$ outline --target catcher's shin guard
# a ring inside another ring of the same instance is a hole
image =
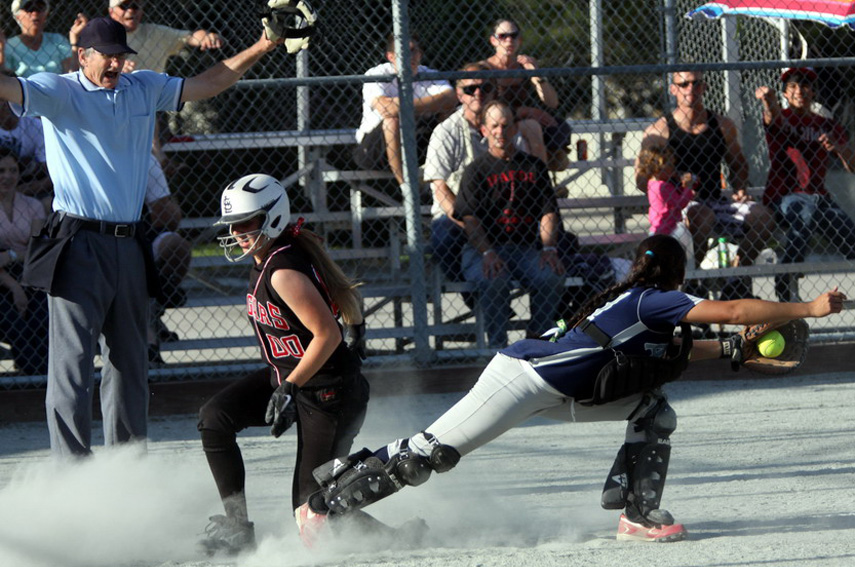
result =
[[[655,393],[640,417],[634,419],[632,423],[636,432],[643,435],[644,441],[625,443],[621,448],[604,486],[601,504],[605,509],[617,509],[625,506],[631,521],[670,525],[674,520],[667,511],[659,509],[670,457],[670,435],[676,428],[676,414],[663,396]]]
[[[626,443],[619,450],[614,463],[609,473],[604,486],[601,498],[601,506],[605,509],[622,509],[626,506],[628,493],[627,463],[626,458]]]
[[[397,450],[385,464],[366,448],[342,461],[336,459],[316,469],[312,473],[322,487],[323,502],[331,514],[343,514],[363,508],[396,492],[405,486],[417,486],[427,481],[432,471],[443,472],[449,470],[459,461],[460,455],[454,448],[434,442],[434,437],[424,434],[433,447],[429,458],[410,451],[407,438],[401,441]]]

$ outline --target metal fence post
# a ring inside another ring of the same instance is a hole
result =
[[[413,336],[415,349],[414,356],[417,364],[427,364],[431,357],[428,329],[426,283],[424,260],[424,251],[420,205],[418,165],[416,141],[415,114],[413,100],[413,74],[410,66],[411,54],[409,43],[410,33],[406,0],[396,0],[393,4],[393,19],[400,107],[399,114],[402,143],[402,157],[404,176],[404,182],[401,188],[405,207],[407,242],[407,251],[409,258],[409,269],[412,288]]]

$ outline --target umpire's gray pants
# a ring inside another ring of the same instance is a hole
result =
[[[149,307],[144,259],[140,242],[134,238],[121,238],[82,230],[73,237],[55,273],[55,293],[49,297],[49,360],[46,410],[52,452],[57,456],[86,455],[91,451],[91,437],[96,344],[100,335],[103,364],[100,396],[105,441],[108,445],[146,437],[147,431],[148,389],[147,379],[148,367],[146,328]]]

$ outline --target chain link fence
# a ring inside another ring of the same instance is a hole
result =
[[[559,203],[563,236],[557,246],[567,271],[554,317],[569,315],[584,299],[623,276],[634,246],[651,231],[647,196],[639,190],[633,165],[648,127],[678,104],[667,65],[705,66],[704,107],[733,120],[747,165],[750,193],[761,202],[770,162],[756,87],[771,85],[783,105],[781,71],[767,62],[785,59],[820,59],[813,88],[817,112],[831,117],[848,137],[855,132],[851,68],[839,62],[853,56],[853,35],[805,22],[776,23],[763,20],[689,21],[683,15],[700,3],[681,0],[489,1],[466,3],[437,0],[415,2],[329,0],[315,3],[321,18],[310,49],[296,57],[275,51],[253,67],[239,84],[214,99],[190,105],[161,119],[151,181],[162,197],[164,182],[172,196],[146,209],[157,230],[177,233],[160,239],[162,276],[173,297],[163,305],[154,304],[150,335],[153,379],[169,380],[228,373],[261,363],[244,308],[248,265],[227,263],[215,241],[219,193],[229,181],[257,171],[275,176],[288,187],[293,217],[304,216],[310,228],[324,237],[333,257],[362,285],[368,329],[369,365],[447,364],[488,355],[490,336],[483,323],[493,317],[507,319],[508,341],[516,340],[538,328],[529,321],[533,309],[521,281],[513,281],[508,308],[481,305],[473,283],[463,274],[459,251],[444,256],[431,239],[443,214],[431,215],[437,170],[426,163],[432,128],[451,115],[459,121],[474,98],[485,104],[483,89],[452,90],[488,82],[512,105],[522,134],[515,145],[545,159]],[[716,298],[734,278],[749,284],[740,291],[775,301],[786,279],[789,297],[809,299],[837,284],[846,292],[853,277],[844,222],[808,222],[801,255],[785,257],[791,220],[779,216],[757,247],[755,266],[719,267],[713,249],[691,273],[701,292]],[[128,0],[123,6],[142,13],[142,21],[188,31],[207,30],[222,36],[223,49],[203,50],[188,46],[167,61],[167,73],[190,77],[256,41],[262,30],[253,8],[219,0],[158,2]],[[423,65],[441,73],[419,77],[449,84],[415,92],[436,97],[432,106],[378,106],[379,127],[362,132],[365,92],[374,93],[392,84],[394,67],[379,69],[375,84],[365,78],[366,71],[387,62],[387,37],[403,26],[417,39],[410,46]],[[0,384],[9,388],[44,382],[17,354],[20,333],[7,322],[0,343],[6,358],[0,361]],[[65,39],[76,14],[107,15],[108,1],[53,4],[43,29]],[[853,212],[851,178],[841,160],[830,155],[825,183],[844,220]],[[855,322],[849,311],[814,327],[821,340],[840,341],[850,338]],[[416,128],[403,127],[403,136],[384,136],[383,127],[397,114],[404,125],[415,115]],[[708,231],[702,246],[726,235],[733,259],[742,240],[715,229]],[[7,10],[0,18],[7,39],[22,34],[22,28]],[[375,143],[375,162],[365,165],[364,154],[353,156],[364,136]],[[723,160],[724,195],[731,193],[734,174]],[[488,67],[465,74],[457,72],[467,64],[487,61]],[[503,56],[525,63],[503,71]],[[395,143],[415,159],[396,159]],[[792,178],[816,173],[812,162]],[[175,203],[182,214],[178,220],[164,203]],[[7,293],[4,310],[16,308]],[[543,78],[553,94],[543,92]]]

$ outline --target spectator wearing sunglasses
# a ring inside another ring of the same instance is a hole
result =
[[[479,114],[483,106],[495,97],[495,84],[482,78],[463,78],[456,81],[455,92],[461,104],[456,111],[435,128],[430,139],[424,171],[424,179],[430,182],[433,195],[431,233],[431,246],[434,259],[449,281],[463,281],[460,263],[460,254],[466,242],[466,235],[462,222],[454,219],[452,215],[464,168],[487,151],[486,141],[481,134]],[[488,67],[481,63],[471,63],[464,66],[460,71],[488,71]]]
[[[569,143],[570,129],[566,121],[557,119],[551,114],[558,108],[559,102],[557,92],[546,77],[533,77],[529,79],[518,77],[498,79],[498,98],[508,103],[514,110],[519,129],[529,144],[529,153],[547,162],[552,170],[563,170],[568,166],[566,147]],[[511,19],[501,19],[493,23],[488,40],[496,52],[484,61],[489,68],[495,70],[514,70],[518,69],[533,70],[538,68],[537,60],[531,56],[518,53],[522,43],[522,36],[519,26]]]
[[[60,34],[43,31],[51,8],[47,0],[13,0],[11,4],[11,12],[21,31],[19,35],[7,39],[0,30],[0,65],[10,70],[20,77],[28,77],[36,73],[44,71],[58,73],[78,70],[77,56],[72,50],[76,46],[78,35],[88,21],[82,13],[77,15],[68,33],[68,40]]]
[[[363,85],[363,110],[361,123],[356,133],[357,145],[354,151],[354,160],[359,167],[367,170],[389,167],[399,185],[403,183],[399,113],[400,109],[398,80],[394,79],[390,82],[368,82]],[[424,157],[421,148],[427,145],[430,134],[439,121],[452,111],[457,102],[454,90],[446,80],[414,81],[413,92],[416,120],[416,134],[419,142],[420,162]],[[397,61],[394,45],[394,37],[391,33],[386,40],[385,55],[387,61],[368,70],[364,75],[395,75],[397,71]],[[434,71],[421,64],[422,53],[418,36],[414,32],[410,42],[412,74]]]

